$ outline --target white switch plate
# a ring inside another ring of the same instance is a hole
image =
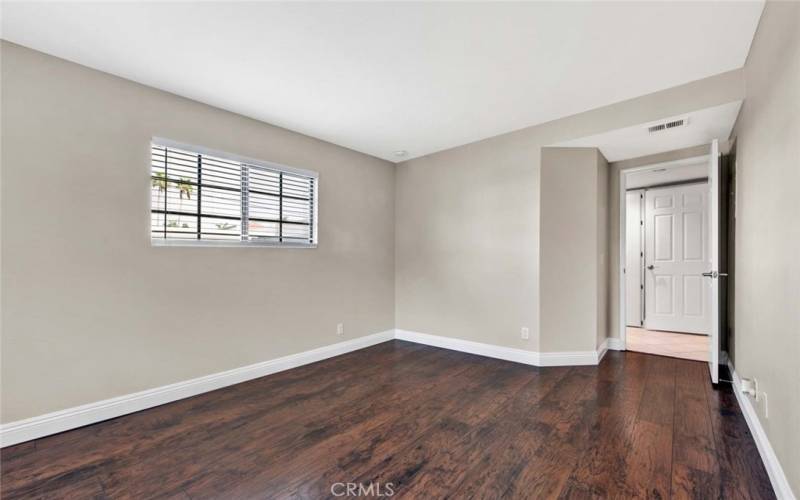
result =
[[[343,323],[339,323],[338,325],[337,323],[337,335],[341,336],[344,332]]]
[[[529,338],[529,328],[525,327],[522,327],[521,330],[521,338],[525,340],[528,340]]]

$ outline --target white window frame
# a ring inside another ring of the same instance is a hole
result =
[[[284,242],[257,240],[240,241],[234,240],[172,239],[152,239],[152,225],[148,225],[147,233],[152,247],[258,247],[281,248],[316,248],[318,244],[318,230],[319,220],[318,216],[319,196],[319,173],[315,171],[293,167],[208,148],[201,146],[178,142],[174,140],[153,136],[148,147],[151,151],[153,145],[178,149],[202,155],[213,156],[226,160],[245,164],[249,166],[260,167],[270,170],[309,177],[314,179],[314,188],[312,198],[313,205],[311,231],[312,243]],[[152,172],[152,165],[147,166]],[[147,213],[152,214],[152,208]],[[151,223],[150,216],[147,223]],[[150,200],[150,206],[152,207],[152,200]]]

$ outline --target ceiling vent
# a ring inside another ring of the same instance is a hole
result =
[[[651,134],[656,133],[675,128],[684,127],[688,125],[689,121],[688,116],[683,118],[677,119],[661,123],[648,127],[648,132]]]

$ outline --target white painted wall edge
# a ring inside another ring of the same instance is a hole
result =
[[[382,332],[238,368],[160,387],[46,414],[6,424],[0,426],[0,447],[4,447],[106,420],[193,396],[318,361],[364,348],[394,339],[394,330]]]
[[[756,411],[751,402],[749,397],[741,392],[741,379],[729,360],[728,364],[732,376],[734,393],[756,444],[763,463],[766,469],[776,496],[780,500],[796,500],[782,467],[761,424]]]
[[[403,330],[389,330],[382,332],[230,370],[135,393],[108,399],[5,424],[0,426],[0,448],[62,432],[179,400],[332,357],[368,347],[389,340],[396,339],[536,366],[564,366],[597,365],[608,349],[619,349],[619,339],[607,338],[596,351],[580,351],[543,353]]]

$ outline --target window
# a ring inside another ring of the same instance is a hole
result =
[[[224,245],[316,246],[316,199],[318,175],[314,172],[286,167],[159,139],[151,143],[151,242],[157,245],[183,244]]]

